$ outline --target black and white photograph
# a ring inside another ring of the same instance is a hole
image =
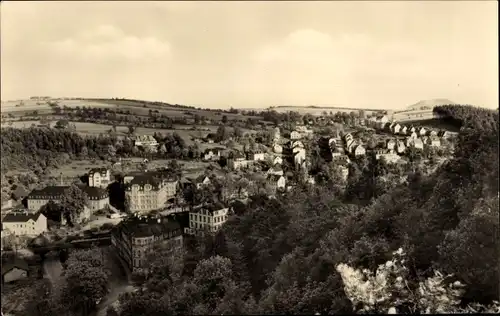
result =
[[[4,1],[0,4],[1,186],[1,316],[99,316],[437,314],[500,314],[499,62],[498,1],[303,1]]]

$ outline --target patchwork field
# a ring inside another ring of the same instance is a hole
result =
[[[331,113],[344,112],[349,113],[353,111],[357,112],[360,110],[364,110],[366,115],[370,115],[374,113],[374,112],[383,111],[383,109],[365,109],[357,108],[335,107],[317,107],[295,106],[278,106],[271,109],[279,113],[283,113],[291,111],[297,112],[302,115],[309,114],[316,116],[323,115],[324,112]]]
[[[166,115],[170,117],[193,116],[196,114],[211,119],[221,120],[224,114],[230,120],[247,120],[248,118],[261,119],[260,117],[243,116],[239,114],[217,112],[216,110],[211,111],[192,108],[186,108],[164,104],[160,105],[142,101],[118,100],[107,99],[71,100],[64,100],[59,100],[44,101],[32,100],[26,100],[4,101],[1,104],[1,113],[19,116],[30,114],[35,110],[40,114],[48,114],[52,112],[48,102],[52,102],[56,103],[61,107],[65,106],[70,108],[81,107],[104,108],[114,108],[126,111],[130,111],[131,114],[143,116],[149,115],[150,110],[156,111],[160,114]]]
[[[138,171],[140,166],[143,162],[143,158],[131,158],[122,160],[121,164],[114,166],[109,162],[97,160],[93,161],[85,160],[75,160],[68,164],[60,166],[60,167],[51,171],[50,176],[58,178],[62,174],[65,179],[78,177],[88,172],[90,169],[95,168],[104,167],[109,168],[117,172],[129,172]],[[193,176],[201,173],[211,164],[206,162],[192,161],[179,161],[186,176]],[[167,167],[170,160],[167,159],[151,160],[147,165],[150,170],[165,167]]]

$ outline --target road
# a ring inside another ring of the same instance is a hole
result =
[[[123,293],[127,292],[131,292],[135,290],[133,286],[129,284],[130,272],[124,267],[116,256],[111,247],[103,247],[104,254],[106,259],[106,266],[112,273],[110,277],[110,291],[106,297],[98,304],[97,309],[96,316],[105,316],[107,308],[118,300],[119,296]]]

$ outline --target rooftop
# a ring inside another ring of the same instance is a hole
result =
[[[17,223],[22,222],[26,222],[31,219],[35,221],[37,221],[41,213],[37,212],[36,213],[32,213],[27,211],[15,211],[8,213],[2,220],[2,222]]]
[[[120,223],[116,228],[128,230],[132,236],[137,237],[159,236],[172,231],[181,229],[180,224],[175,220],[171,216],[159,218],[145,217],[131,217]]]

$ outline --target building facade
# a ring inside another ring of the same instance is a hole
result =
[[[190,212],[189,217],[189,227],[184,228],[186,234],[202,236],[206,233],[216,233],[227,220],[228,216],[229,209],[222,206],[205,206],[197,210]]]
[[[18,211],[7,214],[2,220],[3,230],[7,230],[11,233],[17,236],[36,236],[41,234],[47,231],[47,219],[44,215],[39,212],[34,213],[26,211]]]
[[[168,200],[176,196],[178,184],[178,180],[172,177],[153,172],[148,172],[140,175],[133,176],[125,185],[125,195],[129,202],[129,208],[131,212],[138,212],[143,213],[158,209],[165,207]]]
[[[132,217],[122,222],[112,230],[111,238],[112,246],[127,265],[131,272],[140,271],[144,271],[149,259],[149,255],[154,246],[161,246],[168,249],[173,252],[181,250],[183,245],[182,229],[178,222],[169,217],[157,218],[159,219],[151,218]]]
[[[95,169],[91,169],[88,173],[88,178],[89,186],[92,187],[107,188],[108,185],[111,184],[111,172],[109,169],[105,168],[93,168]]]

